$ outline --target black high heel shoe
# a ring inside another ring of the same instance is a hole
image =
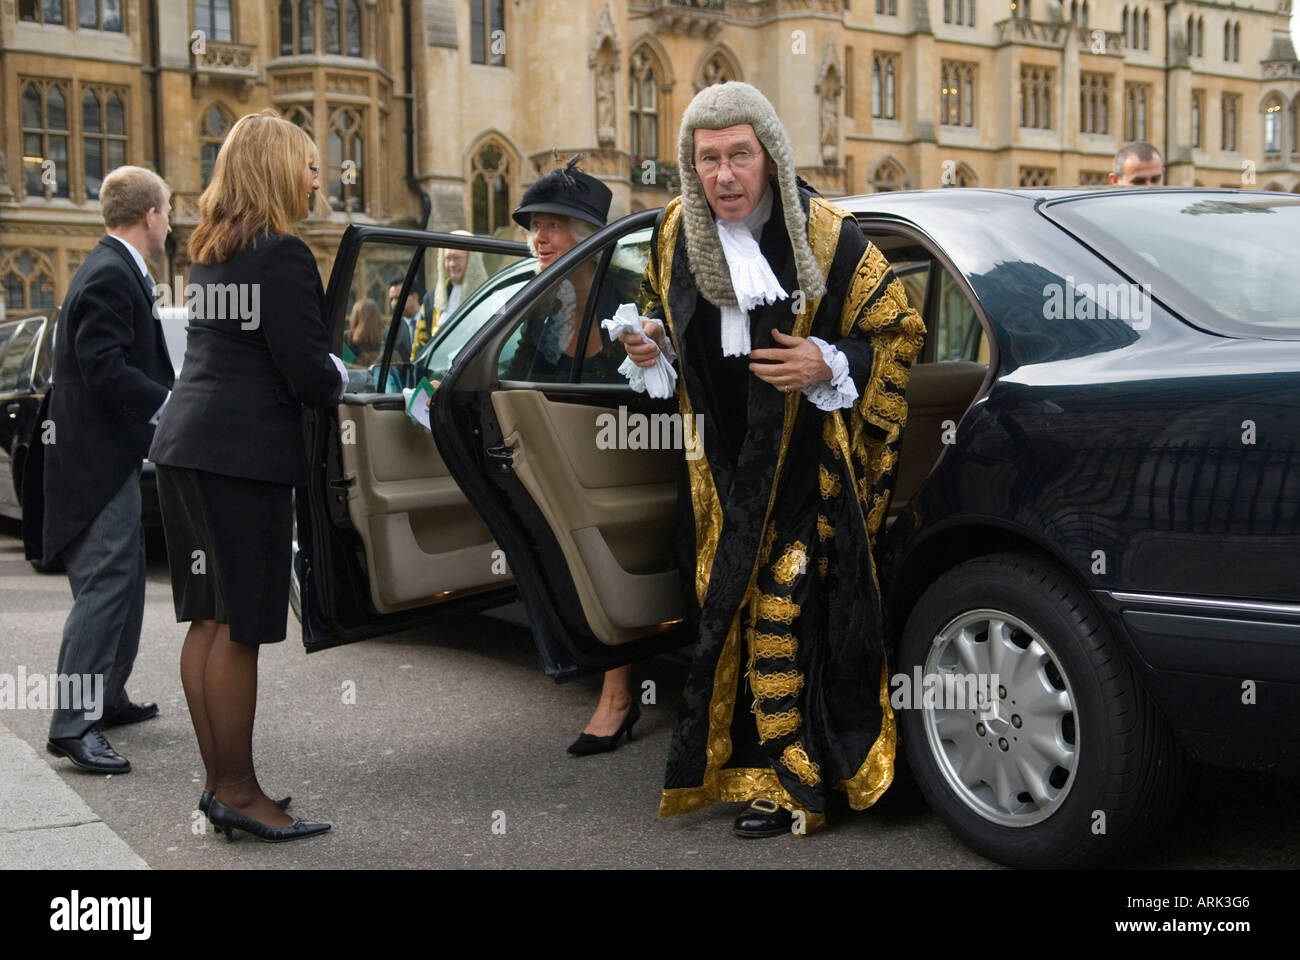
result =
[[[214,792],[205,789],[201,793],[201,797],[199,803],[198,808],[203,814],[207,815],[211,804],[214,798]],[[287,796],[279,800],[273,801],[282,811],[287,809],[291,801],[291,796]],[[214,831],[219,834],[223,831],[214,824]]]
[[[632,727],[639,718],[640,714],[638,703],[634,700],[623,722],[612,736],[599,737],[583,732],[576,741],[567,748],[568,753],[578,756],[584,756],[613,751],[617,746],[619,740],[625,732],[629,741],[633,740]]]
[[[224,828],[227,842],[234,842],[236,830],[241,830],[266,842],[286,842],[322,834],[332,829],[329,823],[313,822],[297,819],[292,824],[283,826],[272,826],[242,815],[214,798],[209,805],[208,815],[214,826]]]

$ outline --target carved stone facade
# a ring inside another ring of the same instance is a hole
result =
[[[677,132],[685,105],[703,85],[735,79],[753,82],[773,101],[792,139],[799,174],[829,195],[922,187],[1092,183],[1103,177],[1132,120],[1168,155],[1170,183],[1300,188],[1300,66],[1289,38],[1287,0],[1239,0],[1234,5],[1186,0],[1129,4],[1149,18],[1121,18],[1122,5],[1094,0],[1087,22],[1071,21],[1070,4],[1031,0],[1032,17],[1013,17],[1002,0],[688,0],[411,0],[409,31],[403,29],[401,0],[343,0],[326,8],[325,0],[208,0],[199,9],[230,8],[229,33],[199,30],[192,0],[160,3],[156,57],[139,2],[124,3],[123,31],[112,33],[20,20],[18,3],[0,0],[0,113],[11,120],[0,132],[0,257],[25,249],[45,251],[58,294],[102,232],[93,159],[87,152],[86,96],[119,98],[125,162],[156,166],[173,188],[173,253],[152,268],[161,280],[186,267],[184,249],[211,162],[230,122],[269,105],[304,127],[318,146],[323,191],[303,231],[327,277],[339,238],[350,221],[418,225],[424,193],[430,201],[429,227],[519,235],[508,214],[532,181],[574,153],[613,190],[612,217],[665,203],[677,174]],[[1107,110],[1080,117],[1088,101],[1080,77],[1107,74]],[[63,159],[49,187],[25,146],[38,143]],[[1036,124],[1021,121],[1022,77],[1034,78]],[[414,183],[407,180],[406,93],[413,102]],[[45,97],[58,88],[68,129],[50,127]],[[412,90],[405,90],[404,36],[410,32]],[[39,90],[40,111],[24,114],[25,89]],[[960,76],[961,90],[944,92],[943,76]],[[1219,41],[1240,27],[1235,50]],[[106,151],[114,135],[98,131]]]

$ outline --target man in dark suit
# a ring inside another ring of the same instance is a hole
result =
[[[131,764],[111,748],[101,728],[142,721],[157,715],[156,703],[132,703],[124,690],[139,647],[145,588],[145,556],[141,518],[140,473],[158,420],[174,379],[161,324],[154,312],[154,284],[145,261],[162,253],[169,229],[169,188],[153,171],[124,165],[110,172],[101,185],[100,202],[107,234],[82,262],[64,299],[56,333],[49,415],[53,428],[45,453],[43,546],[46,563],[61,558],[68,572],[74,603],[64,627],[58,665],[60,677],[92,677],[91,689],[101,691],[99,703],[56,703],[47,748],[51,754],[68,757],[77,768],[98,773],[126,773]]]

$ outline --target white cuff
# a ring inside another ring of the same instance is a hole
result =
[[[171,391],[169,391],[163,402],[149,421],[149,425],[157,425],[168,401],[170,399]]]
[[[349,382],[349,377],[347,368],[341,358],[331,353],[329,356],[339,375],[341,380],[341,384],[338,394],[335,399],[340,399],[346,393]]]
[[[813,383],[803,389],[801,393],[820,410],[827,411],[850,408],[858,399],[858,391],[849,373],[848,359],[841,351],[817,337],[808,337],[821,351],[824,361],[833,373],[830,379]]]
[[[654,323],[658,324],[659,331],[659,335],[652,338],[669,363],[675,363],[678,358],[673,347],[671,340],[667,333],[664,322],[657,319],[647,318],[652,319]]]

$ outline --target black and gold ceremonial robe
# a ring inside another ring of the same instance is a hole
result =
[[[796,315],[798,277],[775,183],[773,210],[758,242],[774,273],[792,298],[750,311],[752,348],[777,347],[770,330],[821,338],[844,352],[860,397],[851,409],[823,413],[798,392],[783,393],[748,372],[748,358],[721,357],[719,309],[697,293],[687,256],[680,198],[670,202],[655,231],[643,289],[647,314],[663,319],[679,358],[678,400],[683,418],[697,415],[704,456],[685,460],[679,507],[683,567],[692,619],[699,624],[696,649],[671,745],[659,815],[673,816],[717,802],[767,798],[804,815],[806,830],[822,825],[828,788],[843,788],[855,810],[874,804],[892,782],[896,734],[888,696],[881,600],[871,548],[888,504],[907,410],[904,395],[912,363],[923,342],[925,327],[882,254],[866,240],[851,215],[801,188],[812,250],[827,279],[827,293]]]

